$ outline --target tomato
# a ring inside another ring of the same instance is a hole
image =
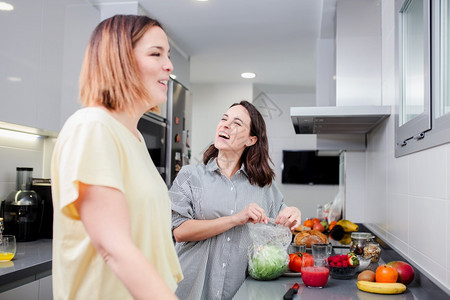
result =
[[[301,252],[297,252],[299,253],[291,253],[289,256],[289,269],[293,271],[294,272],[301,272],[302,262],[302,256],[303,256]]]
[[[291,253],[289,256],[289,269],[294,272],[301,272],[302,264],[305,268],[305,266],[314,266],[314,260],[311,254],[307,253],[298,252],[296,253]]]
[[[303,267],[314,266],[314,259],[312,255],[308,253],[303,253],[303,260],[302,265]]]
[[[397,282],[398,277],[398,273],[396,269],[392,267],[385,265],[381,265],[376,269],[375,278],[376,282],[389,283],[393,283]]]

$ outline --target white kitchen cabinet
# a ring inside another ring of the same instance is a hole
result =
[[[83,0],[39,0],[33,1],[19,0],[13,2],[14,10],[2,13],[0,20],[0,37],[3,43],[0,52],[0,121],[54,131],[59,131],[61,124],[61,114],[63,97],[72,99],[76,102],[78,91],[63,91],[68,86],[77,86],[79,72],[81,65],[80,57],[83,56],[86,43],[92,30],[100,19],[97,9]],[[71,9],[78,11],[83,10],[84,14],[75,19]],[[71,36],[66,35],[67,31],[72,32]],[[72,64],[67,64],[68,56]]]
[[[51,300],[53,299],[52,286],[52,277],[51,275],[40,279],[39,282],[39,300]]]

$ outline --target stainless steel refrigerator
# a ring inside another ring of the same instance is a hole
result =
[[[169,82],[168,90],[167,113],[167,153],[166,151],[167,159],[166,183],[170,187],[172,183],[182,166],[189,164],[191,154],[190,151],[190,132],[188,116],[187,112],[190,98],[190,93],[183,85],[176,81],[171,79]]]

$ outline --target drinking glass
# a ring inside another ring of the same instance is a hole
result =
[[[302,273],[302,279],[304,283],[307,287],[314,287],[323,288],[326,284],[328,280],[329,276],[329,269],[327,265],[323,266],[320,260],[316,262],[312,256],[309,257],[311,258],[307,259],[303,257],[301,273]]]
[[[322,244],[316,243],[318,244],[313,244],[311,245],[312,251],[312,255],[314,259],[315,263],[316,266],[320,266],[323,267],[328,265],[327,260],[330,255],[331,255],[332,251],[332,245],[330,244]]]
[[[301,252],[299,253],[305,253],[306,251],[306,244],[298,245],[295,243],[291,243],[288,248],[288,254],[295,253]]]
[[[2,235],[0,238],[0,262],[5,261],[11,261],[15,255],[16,251],[16,239],[14,235]]]

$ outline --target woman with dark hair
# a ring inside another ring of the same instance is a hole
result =
[[[86,50],[80,77],[80,99],[84,107],[75,112],[65,123],[56,142],[52,159],[52,187],[54,210],[53,251],[53,299],[176,299],[174,292],[182,274],[173,243],[171,231],[171,211],[168,190],[151,159],[143,138],[137,127],[140,117],[146,112],[167,101],[167,83],[173,66],[169,58],[169,45],[167,36],[158,21],[143,16],[117,15],[101,22],[92,34]]]
[[[176,244],[176,248],[184,274],[184,280],[179,283],[176,293],[180,299],[231,299],[245,280],[248,256],[247,250],[251,242],[248,233],[247,223],[268,223],[269,218],[273,218],[276,224],[284,225],[293,230],[301,224],[301,212],[295,207],[288,207],[284,204],[282,195],[273,182],[274,173],[269,164],[268,143],[264,119],[255,107],[246,100],[232,105],[223,116],[216,129],[215,142],[204,153],[203,164],[186,166],[182,168],[169,191],[172,203],[172,226]]]

